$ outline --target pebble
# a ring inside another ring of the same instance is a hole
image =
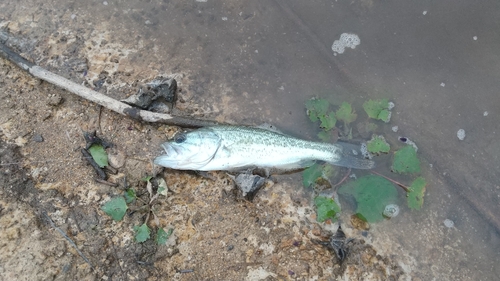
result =
[[[441,87],[445,87],[445,83],[441,83],[440,85]]]
[[[393,132],[397,132],[399,128],[397,127],[399,126],[393,126],[392,129]]]
[[[473,36],[473,40],[476,41],[478,39],[477,36]]]
[[[463,129],[459,129],[457,132],[457,136],[459,140],[464,140],[464,139],[466,135],[464,130]]]
[[[44,141],[44,139],[42,135],[40,134],[37,134],[33,135],[33,136],[32,140],[36,142],[40,142],[39,143]]]
[[[450,228],[454,227],[454,223],[453,221],[449,219],[445,219],[444,221],[444,225],[448,228]]]
[[[110,166],[117,169],[123,167],[125,163],[126,155],[124,152],[115,148],[111,148],[108,153],[108,161]]]
[[[484,111],[483,116],[488,116],[489,112],[488,114],[488,111]]]
[[[56,106],[62,103],[63,102],[63,98],[58,94],[53,94],[55,95],[50,96],[48,102],[47,100],[47,104],[52,106]]]

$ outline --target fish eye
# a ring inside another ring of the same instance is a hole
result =
[[[186,135],[182,133],[180,134],[178,134],[174,136],[174,139],[175,143],[179,143],[177,144],[183,143],[186,139]]]

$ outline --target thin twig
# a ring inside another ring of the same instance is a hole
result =
[[[41,67],[36,65],[25,59],[2,43],[0,41],[0,55],[15,64],[35,77],[50,83],[66,90],[81,97],[104,107],[108,109],[137,120],[155,123],[160,123],[184,127],[198,127],[220,125],[218,121],[195,119],[187,117],[175,116],[169,114],[157,113],[139,109],[114,99],[55,74]]]
[[[94,178],[95,181],[99,183],[114,187],[117,187],[118,185],[117,183],[113,183],[108,181],[97,178]]]
[[[78,248],[74,241],[69,237],[67,235],[63,230],[56,226],[52,219],[48,215],[46,212],[43,212],[42,214],[52,227],[58,231],[76,250],[78,254],[83,258],[86,263],[88,263],[91,268],[95,271],[95,269],[89,260]]]
[[[348,171],[342,180],[333,186],[333,188],[337,187],[338,186],[344,182],[350,174],[351,170],[351,168],[349,168]]]
[[[388,180],[404,189],[406,192],[410,192],[410,188],[403,184],[394,180],[383,175],[374,171],[369,171],[372,173],[382,177]]]

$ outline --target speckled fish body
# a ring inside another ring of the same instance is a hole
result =
[[[311,165],[316,161],[324,161],[336,165],[359,169],[370,169],[374,167],[374,161],[357,158],[352,155],[352,144],[334,143],[336,144],[307,141],[269,130],[254,127],[236,126],[215,126],[213,127],[206,127],[189,132],[177,134],[173,140],[161,144],[166,152],[154,160],[155,164],[169,168],[183,170],[211,171],[216,170],[240,170],[250,168],[260,168],[282,170],[291,170],[303,168]]]

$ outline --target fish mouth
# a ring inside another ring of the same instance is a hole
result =
[[[168,143],[164,144],[162,144],[162,146],[165,152],[163,155],[172,156],[178,155],[179,154],[179,150],[174,146]]]

